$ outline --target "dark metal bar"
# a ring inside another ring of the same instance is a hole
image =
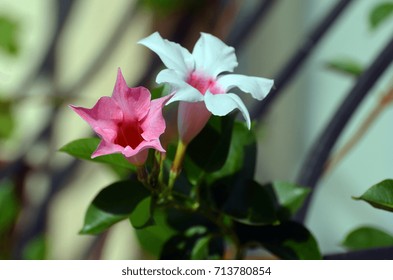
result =
[[[340,0],[314,30],[313,30],[290,60],[276,77],[274,80],[274,87],[264,100],[261,102],[251,114],[252,119],[260,118],[264,116],[277,98],[283,93],[285,86],[289,84],[305,61],[312,53],[317,45],[336,20],[345,10],[353,0]]]
[[[316,186],[318,181],[322,174],[326,162],[330,154],[332,149],[349,120],[378,79],[384,72],[393,60],[393,36],[371,65],[358,79],[356,83],[344,101],[333,116],[330,122],[317,139],[314,145],[310,151],[302,167],[299,175],[297,181],[301,185],[308,186],[313,190]],[[296,216],[297,220],[304,221],[313,193],[312,191],[305,203]]]
[[[255,10],[252,14],[251,14],[242,22],[232,30],[228,37],[227,43],[235,48],[241,47],[247,40],[247,39],[252,33],[257,25],[260,24],[260,21],[265,18],[265,17],[270,10],[273,5],[278,1],[270,0],[266,0],[261,2],[259,6]]]
[[[393,247],[387,247],[383,248],[376,248],[357,251],[349,252],[345,253],[331,254],[324,256],[324,259],[329,260],[392,260],[393,258]]]

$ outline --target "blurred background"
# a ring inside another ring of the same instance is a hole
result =
[[[393,19],[388,20],[375,29],[370,24],[370,13],[377,4],[390,1],[236,0],[119,0],[113,1],[79,0],[0,0],[0,259],[125,259],[150,258],[139,247],[134,233],[127,221],[118,224],[103,236],[95,237],[79,235],[86,209],[98,191],[116,179],[116,174],[100,164],[80,161],[58,151],[64,145],[75,139],[91,136],[91,129],[67,105],[72,104],[91,108],[99,97],[112,94],[118,67],[121,68],[129,86],[155,86],[155,75],[162,65],[153,53],[136,42],[157,30],[164,37],[191,49],[202,31],[214,34],[235,48],[239,63],[236,73],[276,79],[301,47],[307,46],[302,64],[291,70],[285,87],[280,85],[280,94],[262,114],[258,114],[258,105],[244,98],[258,122],[259,154],[257,180],[263,182],[278,180],[294,182],[313,144],[356,82],[357,72],[370,65],[392,36]],[[386,106],[377,115],[364,135],[360,137],[343,159],[334,164],[319,182],[305,223],[316,237],[323,253],[343,252],[340,242],[350,230],[361,225],[372,225],[393,234],[392,218],[389,213],[373,209],[364,203],[353,201],[350,196],[359,196],[370,186],[392,176],[393,135],[391,131],[393,116],[392,106]],[[383,74],[354,115],[335,146],[333,155],[351,139],[379,103],[380,98],[392,87],[393,70],[391,66]],[[310,35],[321,22],[340,2],[342,6],[328,29],[319,32],[321,39],[310,41]],[[337,71],[340,67],[335,62],[342,62],[350,70]]]

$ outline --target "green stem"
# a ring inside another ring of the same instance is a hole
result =
[[[143,166],[137,166],[136,172],[137,174],[137,178],[149,191],[154,192],[154,189],[150,186],[149,182],[149,178],[147,170],[145,165],[141,165]]]
[[[147,180],[148,176],[145,165],[141,165],[143,166],[137,166],[137,171],[136,169],[137,174],[137,178],[140,182],[145,183]]]
[[[159,185],[160,187],[164,186],[164,163],[166,156],[166,154],[165,153],[161,153],[161,155],[159,159],[159,172],[158,179]]]
[[[183,143],[180,139],[178,142],[176,153],[175,156],[170,172],[169,177],[169,181],[168,186],[170,190],[173,189],[174,184],[181,171],[184,158],[187,147],[187,144]]]
[[[185,203],[179,204],[175,197],[182,196],[182,194],[172,193],[175,182],[181,171],[187,147],[188,145],[179,140],[176,151],[175,157],[170,171],[169,176],[168,188],[162,194],[161,192],[160,206],[164,208],[170,207],[188,212],[198,212],[217,225],[223,235],[228,237],[231,242],[235,248],[235,253],[234,257],[237,259],[243,259],[243,251],[237,236],[231,225],[228,225],[224,222],[223,217],[220,213],[215,213],[209,209],[202,207],[199,203],[198,199],[195,201],[187,201],[190,203],[183,204]],[[162,186],[163,184],[163,159],[162,159],[160,172],[159,177],[159,181]],[[183,197],[184,200],[188,200],[190,197]]]

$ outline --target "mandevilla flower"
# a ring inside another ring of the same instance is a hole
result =
[[[160,135],[164,133],[166,126],[165,121],[162,115],[162,108],[171,96],[170,95],[157,99],[151,101],[151,93],[144,87],[129,88],[126,83],[120,69],[119,69],[115,86],[113,92],[112,97],[101,97],[93,108],[89,109],[70,105],[70,107],[85,120],[100,137],[101,141],[96,151],[92,154],[92,158],[108,154],[117,153],[121,153],[132,163],[136,165],[142,165],[146,161],[149,148],[155,149],[161,152],[165,152],[159,140]]]
[[[236,108],[240,110],[246,121],[249,128],[251,124],[249,113],[241,99],[236,94],[228,92],[236,86],[243,91],[251,94],[254,99],[261,100],[268,94],[273,85],[273,80],[236,74],[220,74],[224,72],[233,72],[234,68],[238,65],[234,48],[228,46],[217,38],[209,34],[203,33],[195,45],[192,53],[178,44],[162,38],[156,31],[150,36],[139,41],[139,43],[147,47],[156,53],[168,69],[161,70],[156,79],[156,83],[168,83],[177,91],[168,103],[175,101],[181,101],[179,105],[178,123],[180,138],[184,144],[189,143],[203,128],[212,114],[222,116],[227,114]]]

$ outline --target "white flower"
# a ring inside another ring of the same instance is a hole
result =
[[[236,74],[221,74],[225,72],[233,72],[234,68],[238,65],[234,48],[227,45],[217,38],[209,34],[202,33],[195,45],[192,53],[178,44],[162,38],[159,33],[156,32],[138,42],[155,52],[161,59],[167,68],[161,71],[156,78],[156,83],[169,83],[176,92],[167,104],[176,101],[186,101],[180,103],[178,120],[179,126],[179,131],[181,135],[189,134],[189,129],[194,131],[186,137],[188,142],[203,128],[211,114],[223,116],[238,108],[243,115],[249,128],[251,124],[249,113],[241,99],[235,94],[229,91],[236,86],[241,90],[251,94],[254,99],[261,100],[268,94],[273,85],[273,80]],[[198,102],[192,105],[188,102]]]

